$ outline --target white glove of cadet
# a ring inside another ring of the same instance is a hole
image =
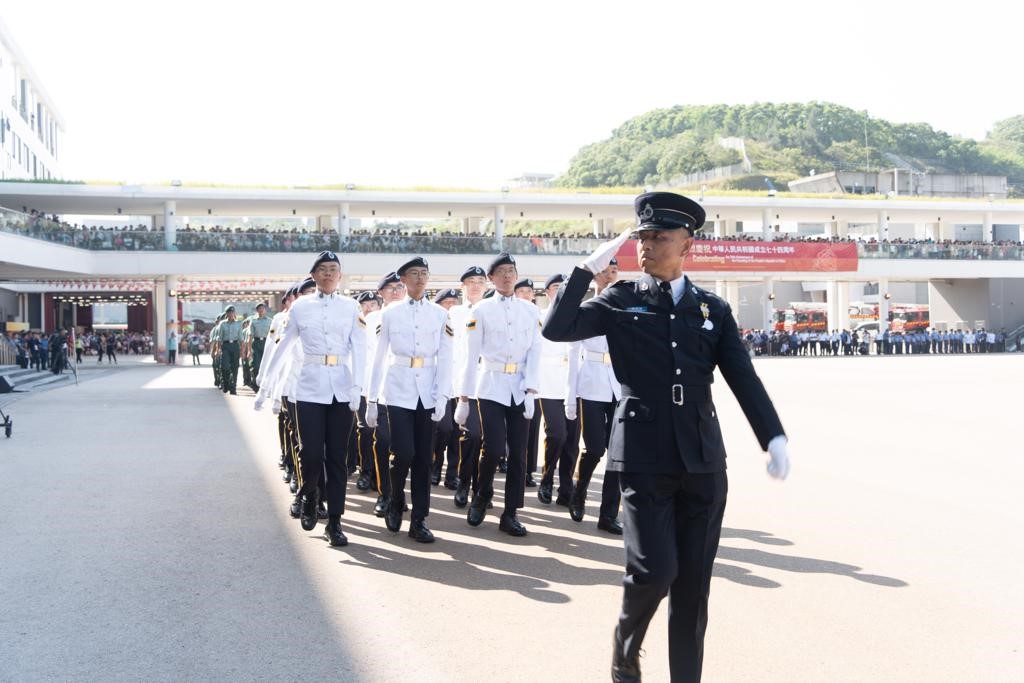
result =
[[[436,403],[431,419],[434,423],[440,422],[444,417],[447,406],[447,398],[443,396],[439,396]]]
[[[784,435],[780,435],[773,438],[768,444],[768,452],[770,456],[770,460],[767,466],[767,471],[770,476],[781,481],[786,479],[790,470],[790,464],[788,454],[787,439]]]
[[[266,399],[266,395],[261,392],[256,395],[254,406],[254,410],[258,411],[262,410],[262,406]]]
[[[272,413],[276,415],[280,413],[282,406],[282,402],[280,397],[274,399],[272,403]]]
[[[357,413],[359,409],[361,401],[361,387],[353,386],[350,391],[349,401],[350,409],[353,413]]]
[[[596,274],[606,269],[610,264],[611,260],[618,252],[622,245],[633,231],[633,228],[629,228],[617,237],[600,245],[593,254],[582,261],[582,266],[592,273]]]
[[[464,427],[467,421],[469,414],[469,402],[467,401],[459,400],[454,411],[454,420],[460,427]]]
[[[527,393],[524,398],[524,418],[527,420],[532,420],[535,412],[535,398],[533,393]]]
[[[577,403],[575,399],[565,401],[564,412],[567,420],[572,421],[577,419]]]
[[[378,424],[378,405],[376,401],[368,401],[366,409],[365,418],[366,426],[372,429],[376,428]]]

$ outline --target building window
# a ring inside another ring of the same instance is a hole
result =
[[[27,98],[27,82],[25,79],[21,79],[20,84],[20,92],[21,96],[19,110],[22,117],[25,121],[29,121]]]
[[[44,140],[44,129],[45,127],[43,117],[43,111],[41,103],[37,103],[37,116],[36,114],[37,127],[36,129],[38,133],[40,140]]]

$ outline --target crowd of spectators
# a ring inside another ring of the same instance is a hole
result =
[[[879,334],[873,334],[867,330],[843,330],[802,332],[770,331],[751,329],[740,332],[746,348],[755,356],[837,356],[870,355],[962,354],[1006,352],[1007,348],[1006,329],[996,332],[982,328],[974,330],[957,330],[941,331],[933,329],[900,332],[886,330]],[[1024,336],[1017,339],[1016,349],[1020,352]]]

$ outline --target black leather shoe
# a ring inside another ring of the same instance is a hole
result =
[[[500,519],[499,526],[500,530],[516,537],[522,537],[527,535],[527,530],[519,521],[515,514],[503,513]]]
[[[552,492],[553,486],[548,484],[541,483],[537,493],[538,500],[543,504],[550,505],[552,501]]]
[[[435,486],[439,485],[441,480],[441,474],[440,469],[436,471],[432,472],[431,481],[431,485]]]
[[[292,476],[292,471],[288,470],[285,470],[284,474],[282,476],[282,480],[286,483],[290,483],[291,480],[293,475]]]
[[[615,518],[602,515],[598,518],[597,527],[600,529],[614,535],[623,535],[623,528],[620,522]]]
[[[384,517],[386,510],[387,510],[389,501],[384,495],[379,495],[374,508],[374,512],[377,517]]]
[[[346,546],[348,543],[348,539],[341,529],[340,524],[328,523],[325,528],[324,536],[326,537],[332,547],[337,547]]]
[[[232,395],[237,395],[237,393],[236,389],[230,389],[229,392]]]
[[[457,480],[452,480],[446,479],[443,484],[446,489],[453,490],[457,490],[458,486]]]
[[[613,655],[611,669],[611,679],[613,683],[641,683],[641,675],[638,657],[631,658],[627,658],[622,654],[620,644],[619,646],[617,637],[613,645]]]
[[[570,503],[571,499],[570,495],[565,493],[559,493],[555,501],[555,505],[566,507],[568,507]]]
[[[328,519],[328,511],[326,506],[324,502],[320,501],[317,507],[317,518],[322,520],[324,519]]]
[[[401,508],[397,508],[393,505],[389,505],[384,516],[386,527],[393,532],[398,532],[401,527],[403,515]]]
[[[458,487],[454,496],[454,503],[457,508],[463,508],[467,505],[468,497],[468,487],[463,487]]]
[[[530,488],[538,486],[534,478],[532,473],[527,473],[525,479],[525,486]]]
[[[298,484],[297,477],[294,475],[289,483],[289,489],[292,494],[297,493],[298,489]]]
[[[432,543],[435,539],[431,531],[428,529],[423,520],[412,520],[408,534],[408,535],[416,541],[420,543]]]
[[[581,500],[577,497],[573,496],[570,501],[568,506],[571,519],[576,522],[580,522],[583,520],[585,512],[585,500]]]
[[[317,524],[317,507],[315,495],[313,496],[304,496],[302,500],[301,507],[300,521],[302,529],[309,531],[313,530]]]
[[[486,515],[487,503],[489,502],[480,496],[474,496],[473,500],[468,509],[467,520],[468,524],[475,527],[480,525],[483,521]]]
[[[365,491],[371,488],[370,476],[369,472],[364,471],[360,475],[356,483],[356,488],[361,491]]]
[[[291,517],[296,519],[300,517],[302,504],[301,497],[296,496],[289,508],[289,512]]]
[[[283,453],[279,460],[278,467],[282,470],[286,468],[286,457]]]
[[[498,466],[498,470],[502,473],[507,473],[508,466],[507,464],[507,460],[503,459],[499,461]]]

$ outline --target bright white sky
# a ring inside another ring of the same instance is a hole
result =
[[[832,101],[899,122],[922,121],[957,135],[981,138],[995,121],[1024,112],[1024,91],[1018,84],[1020,24],[1012,3],[978,1],[954,6],[886,1],[670,2],[533,1],[295,2],[54,0],[3,3],[0,12],[65,118],[64,176],[136,182],[173,180],[288,184],[341,183],[495,188],[524,171],[561,173],[580,146],[606,138],[623,121],[653,108],[677,104]]]

